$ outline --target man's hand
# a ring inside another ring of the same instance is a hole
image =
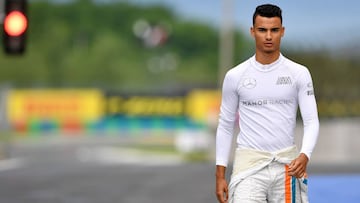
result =
[[[225,178],[218,178],[217,176],[216,181],[216,194],[217,198],[220,203],[226,203],[228,199],[228,186],[226,181]]]
[[[225,178],[225,169],[227,169],[223,166],[216,166],[216,194],[217,198],[220,203],[227,203],[228,199],[228,187],[227,182]]]
[[[291,176],[295,176],[297,178],[301,178],[306,174],[306,170],[309,158],[308,160],[308,158],[305,154],[301,153],[300,155],[289,164],[289,175]]]

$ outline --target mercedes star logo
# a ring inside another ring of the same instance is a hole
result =
[[[251,89],[255,87],[256,87],[256,80],[253,78],[246,78],[243,82],[243,87],[248,88],[246,89]]]

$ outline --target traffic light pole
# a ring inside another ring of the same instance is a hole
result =
[[[222,0],[222,12],[220,28],[219,43],[219,59],[218,82],[218,88],[221,88],[224,77],[227,71],[233,66],[234,50],[234,0]]]
[[[5,0],[0,0],[0,23],[2,26],[5,14],[5,8],[4,10]]]

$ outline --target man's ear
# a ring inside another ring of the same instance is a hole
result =
[[[254,27],[251,27],[250,29],[250,33],[253,38],[255,36],[254,31]]]
[[[285,27],[282,27],[282,32],[281,36],[283,37],[285,33]]]

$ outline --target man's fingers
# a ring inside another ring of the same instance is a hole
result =
[[[221,194],[217,192],[216,195],[219,202],[222,203],[223,201],[223,199]]]
[[[227,192],[226,195],[226,200],[225,198],[225,194],[223,193],[221,194],[217,194],[218,201],[221,203],[226,203],[227,197]]]
[[[304,176],[305,172],[305,168],[300,165],[295,165],[294,167],[290,169],[289,167],[289,174],[290,176],[294,176],[298,178],[300,178]]]
[[[226,203],[228,198],[228,186],[226,180],[223,178],[217,178],[216,181],[216,194],[217,198],[220,203]]]
[[[307,156],[303,154],[301,154],[298,158],[294,159],[289,165],[289,174],[290,176],[294,176],[298,178],[304,177],[308,160]]]
[[[228,189],[226,187],[225,192],[225,198],[224,202],[227,202],[229,194],[228,193]]]
[[[220,203],[226,203],[226,202],[228,198],[228,189],[226,188],[222,189],[224,190],[219,190],[216,192],[217,198]]]

